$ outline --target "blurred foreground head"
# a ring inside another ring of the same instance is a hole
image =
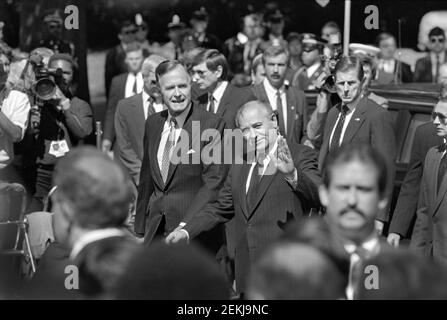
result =
[[[116,299],[161,300],[220,300],[229,298],[229,289],[225,278],[214,259],[202,250],[192,245],[177,245],[169,246],[160,242],[149,247],[145,246],[141,247],[131,259],[125,272],[118,282],[115,295]]]

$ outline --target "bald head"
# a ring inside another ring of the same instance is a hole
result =
[[[91,229],[120,226],[126,220],[131,202],[131,184],[127,174],[122,170],[120,166],[107,156],[93,147],[84,147],[74,150],[59,162],[55,170],[54,182],[57,187],[57,199],[66,204],[71,208],[72,220],[82,228]]]
[[[342,276],[332,261],[322,253],[316,249],[307,245],[295,243],[278,243],[269,249],[254,266],[249,280],[249,284],[247,290],[249,298],[257,299],[261,298],[270,299],[336,299],[343,295],[343,285]]]
[[[255,101],[250,101],[241,106],[238,110],[236,117],[236,124],[239,128],[240,126],[240,120],[244,120],[248,117],[249,119],[254,113],[265,116],[266,118],[270,118],[273,113],[273,110],[270,105],[265,103],[258,100]]]

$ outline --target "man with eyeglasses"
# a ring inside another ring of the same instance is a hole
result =
[[[447,98],[443,97],[436,105],[432,114],[433,123],[436,127],[436,134],[444,140],[437,146],[431,148],[426,155],[424,164],[422,182],[417,214],[417,218],[411,244],[413,248],[423,251],[428,256],[438,262],[447,263],[447,178],[446,174],[447,168],[447,151],[446,147],[447,127]]]
[[[445,40],[446,38],[444,30],[438,27],[434,27],[428,34],[429,41],[427,45],[430,51],[428,55],[418,60],[416,64],[414,75],[414,82],[428,82],[437,83],[439,75],[439,70],[442,63],[446,62],[446,53]]]
[[[127,66],[125,62],[126,54],[126,49],[128,45],[136,40],[136,36],[137,30],[134,24],[131,21],[127,20],[122,23],[118,37],[121,43],[109,50],[106,55],[105,70],[105,82],[106,96],[109,97],[109,91],[112,80],[114,76],[127,72]]]

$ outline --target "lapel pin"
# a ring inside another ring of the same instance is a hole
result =
[[[362,119],[358,118],[353,119],[356,121],[360,121]]]
[[[291,110],[294,110],[296,108],[293,106],[291,106]]]

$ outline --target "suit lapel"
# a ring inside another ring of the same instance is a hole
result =
[[[246,190],[246,185],[251,165],[244,162],[241,166],[238,177],[236,181],[237,181],[236,185],[241,187],[241,191],[242,191],[240,195],[241,199],[241,206],[243,213],[247,220],[248,220],[249,216],[249,212],[248,208]]]
[[[297,114],[295,109],[296,107],[296,101],[293,94],[290,90],[290,86],[286,86],[285,93],[286,93],[287,113],[287,117],[286,122],[287,120],[287,138],[291,141],[294,134],[294,127],[296,127],[292,124],[294,123],[295,117]]]
[[[155,143],[149,145],[153,147],[149,151],[149,156],[151,159],[151,163],[153,163],[154,172],[154,179],[160,188],[162,190],[164,185],[161,173],[161,168],[159,167],[158,156],[158,151],[159,147],[164,126],[168,115],[168,111],[166,110],[161,112],[157,122],[156,123],[156,127],[152,129],[156,137]]]
[[[256,199],[255,204],[252,208],[250,208],[248,219],[249,220],[258,206],[272,182],[276,176],[276,172],[273,174],[269,174],[263,175],[259,183],[260,183]],[[273,163],[274,162],[270,161],[267,169],[266,172],[274,172]]]
[[[220,102],[218,106],[217,113],[218,116],[223,117],[228,108],[227,106],[230,102],[231,95],[232,91],[233,91],[230,83],[228,83]]]
[[[334,128],[334,126],[339,114],[339,109],[337,106],[330,109],[328,115],[324,131],[323,140],[319,157],[319,165],[320,169],[322,168],[325,158],[327,155],[329,147],[329,142],[332,131]]]
[[[363,97],[359,102],[349,122],[344,135],[342,142],[342,144],[345,144],[351,142],[351,141],[358,130],[362,125],[365,120],[365,114],[367,110],[366,106],[368,97]]]
[[[436,155],[436,157],[435,162],[433,167],[434,169],[434,178],[435,182],[434,189],[436,195],[434,204],[435,202],[434,211],[432,212],[436,213],[439,206],[443,200],[445,195],[447,191],[447,181],[446,177],[447,175],[445,175],[438,192],[436,194],[438,183],[438,174],[443,152],[438,149]]]
[[[192,104],[183,126],[182,131],[183,134],[183,130],[187,132],[189,138],[188,145],[188,150],[191,149],[192,139],[195,137],[192,137],[192,121],[195,120],[193,116],[193,111],[194,105]],[[167,185],[168,186],[177,168],[179,163],[178,162],[174,164],[173,164],[171,160],[170,162],[167,179],[166,178],[165,189]],[[181,134],[176,144],[176,146],[181,146],[181,142],[182,134]],[[174,152],[178,150],[174,149]],[[182,153],[185,150],[181,150]],[[183,154],[180,155],[183,156]]]

